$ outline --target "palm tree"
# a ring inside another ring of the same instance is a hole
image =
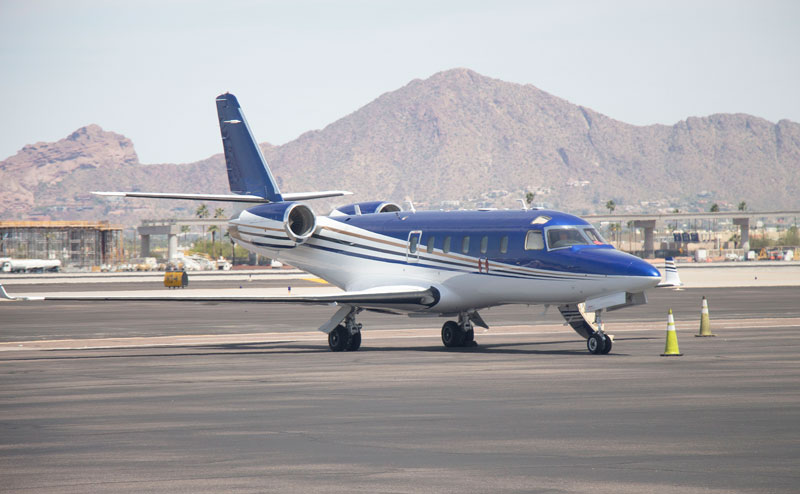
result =
[[[531,206],[535,198],[535,192],[526,192],[525,199],[528,206]]]
[[[720,211],[720,209],[717,203],[714,203],[710,208],[710,212],[715,213]]]
[[[209,214],[209,210],[206,204],[202,204],[197,208],[195,213],[198,218],[203,219],[208,218]],[[206,228],[204,224],[202,227],[203,231],[203,239],[205,239]]]
[[[609,211],[612,215],[616,207],[616,203],[613,199],[606,202],[605,206]],[[615,240],[616,235],[615,233],[617,229],[615,225],[613,223],[611,228],[612,234],[612,241]]]
[[[746,211],[747,207],[747,203],[745,201],[741,201],[738,205],[738,210],[741,211]]]
[[[212,257],[215,257],[215,250],[216,232],[219,231],[219,227],[216,225],[214,225],[208,229],[212,234]],[[217,219],[223,218],[226,216],[225,209],[220,207],[214,209],[214,218]]]

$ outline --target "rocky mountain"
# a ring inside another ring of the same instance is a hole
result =
[[[633,126],[610,118],[583,106],[574,105],[529,85],[506,83],[462,68],[442,72],[383,95],[357,111],[317,131],[311,131],[282,146],[261,145],[284,191],[344,189],[358,193],[346,202],[379,198],[400,202],[410,197],[417,207],[517,206],[526,191],[536,192],[536,201],[576,213],[602,210],[606,201],[613,198],[622,210],[708,209],[704,204],[717,201],[724,208],[745,200],[751,209],[800,208],[800,124],[784,120],[776,124],[745,114],[724,114],[689,118],[674,125]],[[30,145],[0,164],[1,218],[10,219],[34,216],[94,219],[111,215],[129,223],[144,217],[190,216],[196,204],[143,200],[110,201],[87,195],[90,190],[141,190],[203,192],[227,192],[227,183],[222,155],[185,165],[140,165],[129,139],[91,125],[56,143]],[[313,203],[318,212],[325,212],[339,201]]]

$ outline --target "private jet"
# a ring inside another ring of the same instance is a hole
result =
[[[445,347],[475,346],[475,326],[489,329],[480,310],[510,304],[556,306],[568,325],[586,340],[590,354],[608,354],[612,347],[612,338],[604,332],[603,312],[646,303],[646,289],[679,284],[673,263],[663,283],[660,271],[640,258],[614,249],[589,222],[568,213],[545,209],[430,211],[405,211],[390,201],[361,202],[335,208],[329,215],[318,215],[306,201],[348,195],[345,191],[282,193],[251,131],[236,97],[228,92],[215,98],[231,194],[199,194],[152,192],[93,192],[105,196],[236,202],[254,204],[229,220],[228,231],[234,242],[252,252],[296,266],[341,289],[342,293],[308,296],[250,297],[45,297],[54,300],[113,300],[322,304],[336,307],[335,314],[318,329],[327,334],[330,351],[355,351],[360,348],[362,325],[356,321],[362,311],[448,319],[440,329]],[[33,301],[34,297],[10,297],[0,285],[0,297]]]

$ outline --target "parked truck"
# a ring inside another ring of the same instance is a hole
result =
[[[56,272],[60,270],[61,266],[61,260],[23,259],[0,258],[0,271],[6,273],[27,272]]]

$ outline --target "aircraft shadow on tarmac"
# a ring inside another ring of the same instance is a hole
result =
[[[6,361],[21,360],[61,360],[172,357],[192,357],[215,356],[294,354],[331,353],[326,345],[300,343],[286,340],[282,341],[223,344],[219,345],[204,345],[157,347],[166,350],[174,350],[170,353],[134,353],[138,348],[133,347],[113,350],[117,352],[127,351],[131,353],[99,355],[93,352],[108,352],[110,349],[87,349],[77,350],[80,354],[63,354],[67,352],[76,352],[76,350],[50,350],[55,354],[38,357],[21,357],[2,359]],[[582,344],[578,349],[548,350],[522,347],[540,347],[559,344],[574,344],[574,339],[543,342],[517,342],[486,344],[479,344],[473,347],[447,348],[439,345],[427,346],[380,346],[364,345],[358,353],[388,352],[462,353],[525,355],[583,355],[587,353]],[[616,338],[616,342],[657,339],[650,337],[634,337],[632,338]],[[611,355],[624,356],[628,354],[613,351]],[[184,349],[188,351],[175,352],[174,349]]]

